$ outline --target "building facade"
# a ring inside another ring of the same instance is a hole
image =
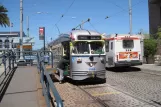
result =
[[[161,27],[161,0],[149,0],[149,28],[150,34],[155,34],[156,33],[159,26]]]
[[[2,52],[4,50],[12,50],[16,49],[16,45],[18,45],[14,43],[14,39],[21,37],[20,36],[20,32],[0,32],[0,52]],[[27,37],[26,36],[23,32],[23,37]]]
[[[19,46],[20,40],[20,32],[0,32],[0,53],[1,53],[6,50],[20,51],[20,44]],[[24,34],[26,33],[23,33],[23,50],[26,51],[32,51],[32,48],[35,42],[34,43],[34,38],[30,37],[28,37]],[[17,60],[19,57],[19,53],[20,55],[19,51],[16,56],[17,56]],[[26,55],[27,54],[24,54],[24,58]]]

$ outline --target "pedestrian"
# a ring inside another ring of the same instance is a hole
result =
[[[68,51],[66,55],[62,57],[57,66],[57,69],[59,73],[59,79],[60,83],[62,83],[64,79],[64,71],[66,68],[66,67],[69,63],[69,53]]]

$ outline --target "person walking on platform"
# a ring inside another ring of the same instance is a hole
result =
[[[66,67],[69,63],[69,53],[66,54],[66,55],[62,57],[57,66],[57,69],[59,73],[59,80],[61,84],[64,79],[64,71]]]

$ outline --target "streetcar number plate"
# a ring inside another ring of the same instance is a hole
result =
[[[95,71],[97,69],[93,68],[89,68],[89,71]]]

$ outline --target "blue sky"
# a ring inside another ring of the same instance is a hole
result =
[[[70,31],[70,30],[78,25],[82,20],[86,20],[90,17],[92,23],[98,32],[109,34],[114,33],[128,33],[129,31],[129,23],[128,4],[128,0],[75,0],[74,4],[71,7],[67,12],[67,10],[73,1],[74,0],[23,0],[24,14],[24,18],[23,29],[26,34],[26,17],[29,16],[30,36],[35,38],[35,44],[34,49],[37,49],[43,47],[43,41],[39,39],[39,35],[38,31],[39,27],[45,27],[46,41],[50,42],[52,36],[52,40],[53,39],[57,38],[59,33],[55,26],[56,22],[60,19],[61,15],[65,13],[64,17],[61,20],[58,24],[57,24],[59,28],[61,33],[65,33]],[[133,33],[137,33],[141,29],[143,29],[147,34],[149,31],[148,0],[132,0],[132,6],[133,4],[132,10],[133,14],[132,18],[133,22]],[[8,15],[10,19],[13,24],[11,31],[19,31],[20,29],[20,0],[0,0],[0,3],[4,5],[8,10]],[[87,22],[84,26],[85,29],[89,29],[94,30],[94,28],[88,23]],[[1,26],[0,31],[9,31],[9,27],[3,28]],[[36,12],[44,12],[44,14],[36,14]],[[105,20],[105,16],[109,16],[109,18]],[[123,9],[127,10],[128,11],[123,11]]]

